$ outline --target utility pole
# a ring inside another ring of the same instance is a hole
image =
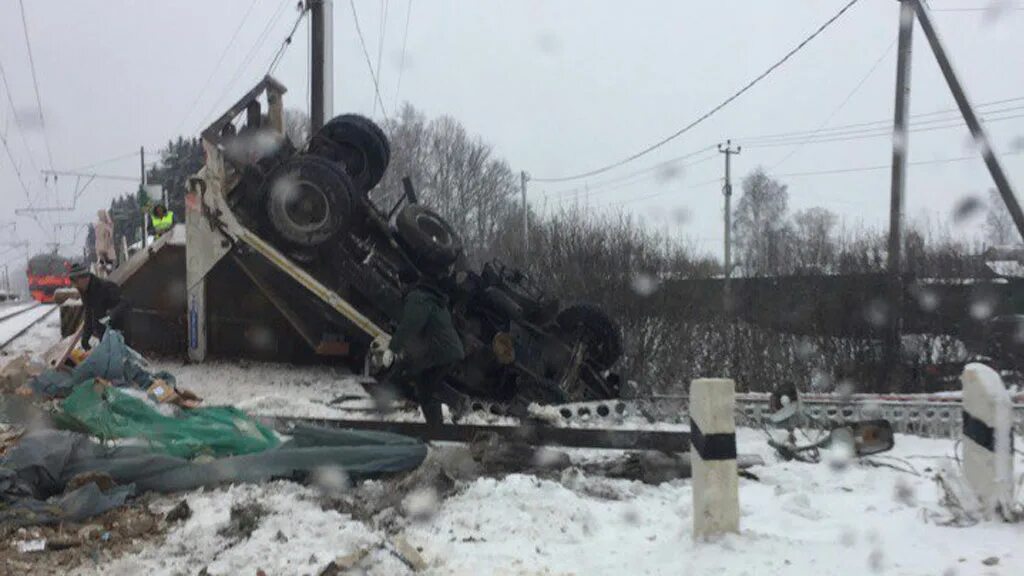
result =
[[[725,279],[724,302],[727,311],[732,308],[731,297],[731,278],[732,270],[731,247],[731,198],[732,194],[731,173],[731,156],[740,154],[741,146],[731,148],[731,140],[727,140],[724,146],[720,143],[717,150],[725,156],[725,175],[723,188],[724,204],[724,267]]]
[[[525,171],[521,171],[521,186],[522,208],[523,213],[522,217],[523,229],[523,240],[524,256],[523,263],[525,263],[529,253],[529,234],[528,213],[529,213],[527,201],[527,184],[529,177]]]
[[[1024,238],[1024,213],[1003,170],[998,158],[995,154],[984,129],[977,117],[967,97],[965,90],[954,71],[930,18],[927,8],[918,0],[904,0],[903,5],[910,4],[915,9],[923,31],[951,92],[982,156],[993,180],[1023,240]]]
[[[333,0],[308,0],[310,12],[311,41],[310,54],[311,61],[310,72],[310,105],[311,133],[314,133],[322,127],[327,119],[333,115]]]
[[[145,162],[145,153],[144,146],[140,146],[140,174],[141,184],[144,188],[147,184],[147,180]]]
[[[900,0],[900,12],[896,80],[891,181],[890,216],[887,268],[888,272],[888,300],[885,337],[883,349],[883,373],[880,384],[887,383],[891,390],[897,385],[895,371],[901,355],[901,334],[903,311],[902,244],[902,231],[908,138],[907,133],[907,124],[912,56],[912,45],[914,21],[914,0]]]

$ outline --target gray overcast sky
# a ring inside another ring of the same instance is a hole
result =
[[[719,1],[715,2],[525,1],[488,2],[413,0],[401,92],[397,93],[408,0],[355,1],[370,57],[375,64],[384,21],[381,91],[390,114],[398,101],[409,101],[429,115],[450,114],[490,143],[514,167],[538,176],[560,176],[598,167],[634,152],[689,123],[766,68],[838,10],[847,0]],[[149,158],[178,133],[192,134],[260,78],[296,18],[295,0],[136,0],[24,0],[54,168],[73,169],[146,147]],[[594,210],[625,209],[652,225],[694,240],[703,250],[720,254],[721,232],[720,156],[688,167],[680,177],[614,181],[635,170],[726,140],[820,128],[891,118],[898,4],[895,0],[863,0],[777,72],[704,124],[636,163],[590,179],[589,206]],[[975,104],[1024,96],[1024,11],[1012,4],[995,19],[980,11],[935,13],[935,22]],[[0,1],[0,54],[29,149],[18,135],[6,94],[0,96],[0,124],[37,205],[69,204],[74,185],[70,178],[46,189],[31,167],[49,164],[38,118],[18,0]],[[847,224],[882,226],[887,218],[889,172],[879,170],[828,175],[781,176],[790,187],[792,209],[821,205],[841,214]],[[738,177],[759,164],[784,174],[889,164],[892,141],[885,137],[793,147],[745,148],[733,165]],[[908,214],[949,223],[952,209],[966,194],[984,195],[991,182],[980,160],[911,167],[908,184]],[[373,113],[373,90],[348,0],[335,0],[335,112]],[[923,113],[955,106],[918,26],[914,40],[911,112]],[[965,127],[911,134],[910,161],[924,161],[972,155]],[[275,75],[291,88],[285,105],[307,109],[307,26],[303,23]],[[87,222],[115,196],[135,190],[131,182],[95,181],[63,222]],[[10,221],[27,202],[5,153],[0,156],[0,220]],[[537,209],[588,195],[571,191],[584,181],[565,184],[530,183],[530,199]],[[1024,117],[989,124],[998,152],[1024,152]],[[29,218],[20,217],[16,237],[36,243],[29,250],[37,252],[48,238]],[[105,174],[138,175],[137,156],[95,167]],[[1002,156],[1012,183],[1024,187],[1024,154]],[[253,8],[210,84],[200,92],[244,13]],[[933,9],[986,7],[988,0],[931,0]],[[955,229],[965,236],[981,230],[978,217]],[[0,265],[24,253],[0,246]],[[44,225],[51,236],[55,214]],[[256,41],[270,22],[264,43]],[[1024,106],[1021,100],[1000,108]],[[68,228],[61,241],[73,240]]]

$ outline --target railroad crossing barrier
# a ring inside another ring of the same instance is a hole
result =
[[[696,379],[690,385],[690,418],[693,508],[693,536],[695,540],[705,540],[720,534],[739,531],[739,510],[737,456],[735,429],[735,385],[731,379]]]
[[[982,513],[988,516],[1001,509],[1009,511],[1014,497],[1013,467],[1012,404],[1008,393],[998,373],[983,364],[973,363],[966,366],[962,375],[963,393],[963,412],[962,417],[963,439],[963,466],[967,484],[978,498]]]

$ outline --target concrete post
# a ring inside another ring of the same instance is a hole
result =
[[[739,508],[734,409],[735,405],[735,385],[732,379],[698,379],[691,382],[689,405],[691,428],[693,475],[693,536],[695,540],[705,540],[723,533],[739,531]]]
[[[1013,500],[1013,463],[1012,434],[1013,410],[1011,398],[997,372],[982,364],[973,363],[966,366],[961,378],[963,386],[963,449],[964,473],[968,484],[979,500],[983,508],[982,512],[989,516],[999,509],[1008,510]]]

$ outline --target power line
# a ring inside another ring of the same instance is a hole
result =
[[[668,136],[623,159],[599,168],[570,176],[556,177],[534,177],[530,180],[546,182],[555,182],[575,180],[602,173],[613,169],[635,160],[661,147],[682,135],[703,122],[745,93],[781,66],[809,43],[822,33],[860,0],[849,0],[840,10],[800,43],[767,69],[719,104],[687,125]]]
[[[882,128],[891,128],[892,118],[883,119],[840,125],[817,131],[823,133],[842,131],[853,128],[869,127]],[[816,130],[802,130],[778,133],[747,136],[736,139],[748,143],[753,143],[760,140],[770,140],[815,134]],[[953,114],[959,118],[959,108],[947,108],[928,112],[911,115],[910,119],[914,119]],[[1024,101],[1024,96],[1020,97],[1009,98],[977,104],[974,108],[981,109],[990,108],[1009,103]],[[989,114],[1018,109],[1015,106],[1008,109],[988,111]]]
[[[1009,11],[1024,11],[1024,7],[1002,6],[1004,7],[994,6],[982,8],[944,8],[940,9],[934,8],[929,9],[930,12],[985,12],[996,15],[1000,12]]]
[[[382,80],[383,75],[382,62],[388,15],[388,0],[381,0],[381,21],[378,39],[378,44],[377,63],[376,68],[378,76],[378,80]],[[374,101],[373,112],[376,113],[376,101]]]
[[[267,71],[267,75],[271,75],[280,61],[288,47],[291,45],[293,37],[296,31],[308,12],[309,8],[303,4],[292,28],[275,55]]]
[[[839,134],[823,135],[819,138],[800,140],[785,140],[748,143],[744,141],[744,145],[753,148],[767,148],[785,146],[790,146],[796,144],[818,144],[850,141],[883,137],[892,137],[892,129],[879,130],[875,129],[870,129]],[[909,132],[913,133],[926,132],[961,127],[965,125],[963,121],[956,121],[949,119],[943,119],[917,123]],[[1014,114],[996,117],[985,117],[984,121],[990,124],[1024,117],[1024,114]]]
[[[843,168],[814,171],[777,174],[772,176],[777,178],[790,177],[798,177],[852,173],[883,170],[891,170],[891,164],[882,164],[878,165]],[[977,155],[931,160],[908,162],[907,164],[913,166],[942,164],[959,162],[980,159]],[[1019,155],[1023,153],[1018,151],[999,154],[1003,156]]]
[[[33,53],[31,45],[28,27],[23,0],[19,0],[19,4],[21,13],[21,17],[28,55],[39,115],[41,128],[43,132],[44,140],[46,146],[49,163],[51,170],[53,169],[53,157],[48,136],[46,132],[46,127],[40,93]]]
[[[394,107],[392,108],[397,110],[399,106],[399,97],[401,89],[402,77],[404,73],[407,44],[410,22],[410,17],[412,4],[412,0],[408,0],[407,3],[406,17],[403,36],[401,56],[395,93]]]
[[[679,190],[665,190],[635,198],[608,204],[608,206],[620,206],[653,198],[677,192]],[[722,179],[721,176],[713,179],[694,184],[683,189],[690,190],[705,187],[712,184],[721,183]]]
[[[272,15],[242,62],[237,68],[235,73],[225,86],[224,90],[219,97],[215,100],[213,105],[208,112],[203,118],[203,125],[217,111],[222,101],[230,92],[234,85],[249,66],[259,49],[266,40],[271,29],[275,26],[282,16],[286,7],[291,4],[291,0],[284,0]]]
[[[374,87],[376,99],[381,108],[382,113],[386,119],[388,115],[382,98],[377,74],[374,69],[369,55],[364,37],[361,28],[354,0],[350,0],[350,5],[354,20],[354,23],[358,38],[360,42],[364,56]]]
[[[885,170],[891,169],[891,164],[880,164],[876,165],[841,168],[825,170],[776,174],[771,176],[777,178],[832,175]],[[947,158],[943,159],[908,162],[908,165],[914,166],[944,164],[980,159],[976,156],[962,156],[964,157]],[[622,201],[610,203],[606,206],[619,206],[641,201],[677,192],[679,190],[666,190]],[[711,184],[721,182],[722,178],[720,177],[691,185],[683,189],[690,190],[707,186]],[[1024,151],[1002,153],[1001,156],[1022,155]]]
[[[769,170],[773,170],[787,161],[804,147],[810,139],[817,135],[828,126],[828,125],[859,91],[889,54],[895,45],[897,40],[895,37],[883,52],[875,61],[866,73],[840,103],[826,118],[811,135],[808,139],[800,143],[792,149],[781,159],[772,166]]]
[[[627,181],[635,180],[637,176],[647,176],[658,173],[674,165],[679,162],[702,154],[715,149],[715,145],[709,145],[698,150],[651,165],[645,168],[634,171],[624,175],[592,184],[588,182],[583,187],[579,186],[567,189],[544,193],[544,197],[564,196],[582,191],[586,188],[591,191],[603,188],[607,186]],[[717,152],[704,159],[684,164],[680,167],[689,167],[717,157]]]
[[[205,93],[231,48],[232,48],[241,30],[247,21],[256,5],[261,0],[253,0],[244,14],[221,53],[207,78],[194,99],[188,107],[184,116],[175,130],[176,133],[180,133],[181,129]]]

